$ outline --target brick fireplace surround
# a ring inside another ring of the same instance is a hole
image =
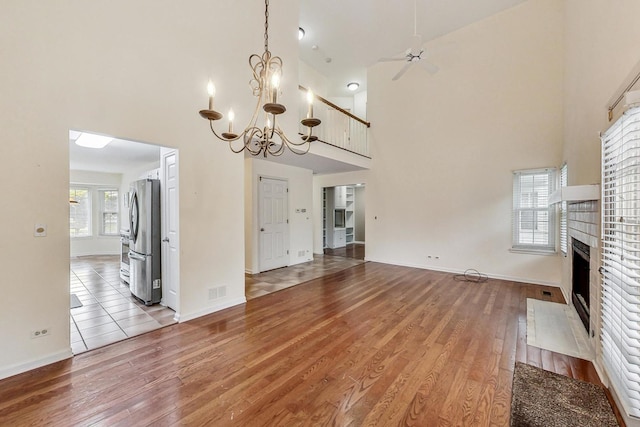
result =
[[[590,336],[589,343],[597,358],[600,352],[597,344],[600,339],[599,335],[600,325],[601,279],[598,271],[600,264],[600,250],[599,245],[600,223],[599,201],[595,200],[576,202],[569,202],[567,207],[568,231],[568,243],[567,260],[569,266],[573,265],[573,258],[572,237],[588,245],[590,249],[589,276],[590,288],[589,286],[590,300],[589,304],[591,312],[590,319]],[[570,268],[568,284],[562,287],[565,298],[571,305],[571,293],[572,273]]]

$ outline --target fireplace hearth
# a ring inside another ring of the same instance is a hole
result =
[[[571,296],[573,304],[583,324],[588,332],[590,332],[590,249],[588,245],[574,238],[572,240],[573,255],[572,276],[572,289]]]

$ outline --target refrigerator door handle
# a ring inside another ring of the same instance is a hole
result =
[[[129,254],[129,258],[140,261],[146,261],[146,257],[144,256],[142,256],[134,252],[130,251]]]
[[[139,213],[138,198],[137,191],[134,191],[131,198],[129,215],[130,223],[130,237],[134,243],[137,241],[139,228],[139,220],[140,222]]]

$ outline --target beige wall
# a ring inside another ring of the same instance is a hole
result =
[[[312,197],[312,170],[279,164],[274,162],[251,158],[246,158],[245,163],[245,207],[245,271],[252,274],[260,272],[259,265],[259,177],[287,180],[288,186],[288,201],[289,237],[288,243],[289,256],[288,265],[293,265],[313,260],[313,228]]]
[[[537,283],[560,284],[560,257],[511,253],[512,170],[556,166],[561,163],[563,87],[563,5],[556,0],[529,1],[434,41],[427,48],[443,45],[443,49],[431,57],[441,70],[431,76],[419,67],[413,67],[398,81],[390,81],[399,64],[380,64],[370,69],[368,75],[368,118],[372,123],[371,131],[373,166],[367,181],[367,258],[376,261],[450,271],[462,271],[471,267],[492,276]]]
[[[6,225],[3,238],[9,244],[1,246],[3,314],[0,320],[0,341],[11,347],[0,355],[0,377],[69,356],[69,238],[68,233],[69,129],[86,130],[180,149],[180,314],[187,319],[244,301],[243,156],[232,154],[225,144],[213,139],[205,121],[198,116],[198,110],[206,107],[206,81],[212,75],[217,85],[216,105],[224,112],[232,105],[240,122],[250,114],[253,99],[247,84],[250,74],[246,57],[262,50],[264,9],[261,3],[195,0],[187,3],[145,0],[135,1],[89,2],[76,0],[49,3],[32,0],[4,0],[0,17],[0,48],[3,64],[0,70],[0,155],[5,162],[0,175],[4,197],[11,201],[0,210],[0,220]],[[272,3],[271,50],[282,56],[293,77],[282,85],[291,93],[296,93],[298,3],[290,0]],[[207,301],[208,287],[226,285],[229,293],[225,300]],[[34,223],[47,223],[48,237],[33,238]],[[46,327],[52,331],[48,337],[30,339],[30,330]]]

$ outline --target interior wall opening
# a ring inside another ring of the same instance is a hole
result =
[[[90,350],[174,323],[179,319],[179,255],[178,150],[166,147],[80,131],[70,130],[69,135],[69,154],[70,288],[70,311],[71,347],[74,354]]]

